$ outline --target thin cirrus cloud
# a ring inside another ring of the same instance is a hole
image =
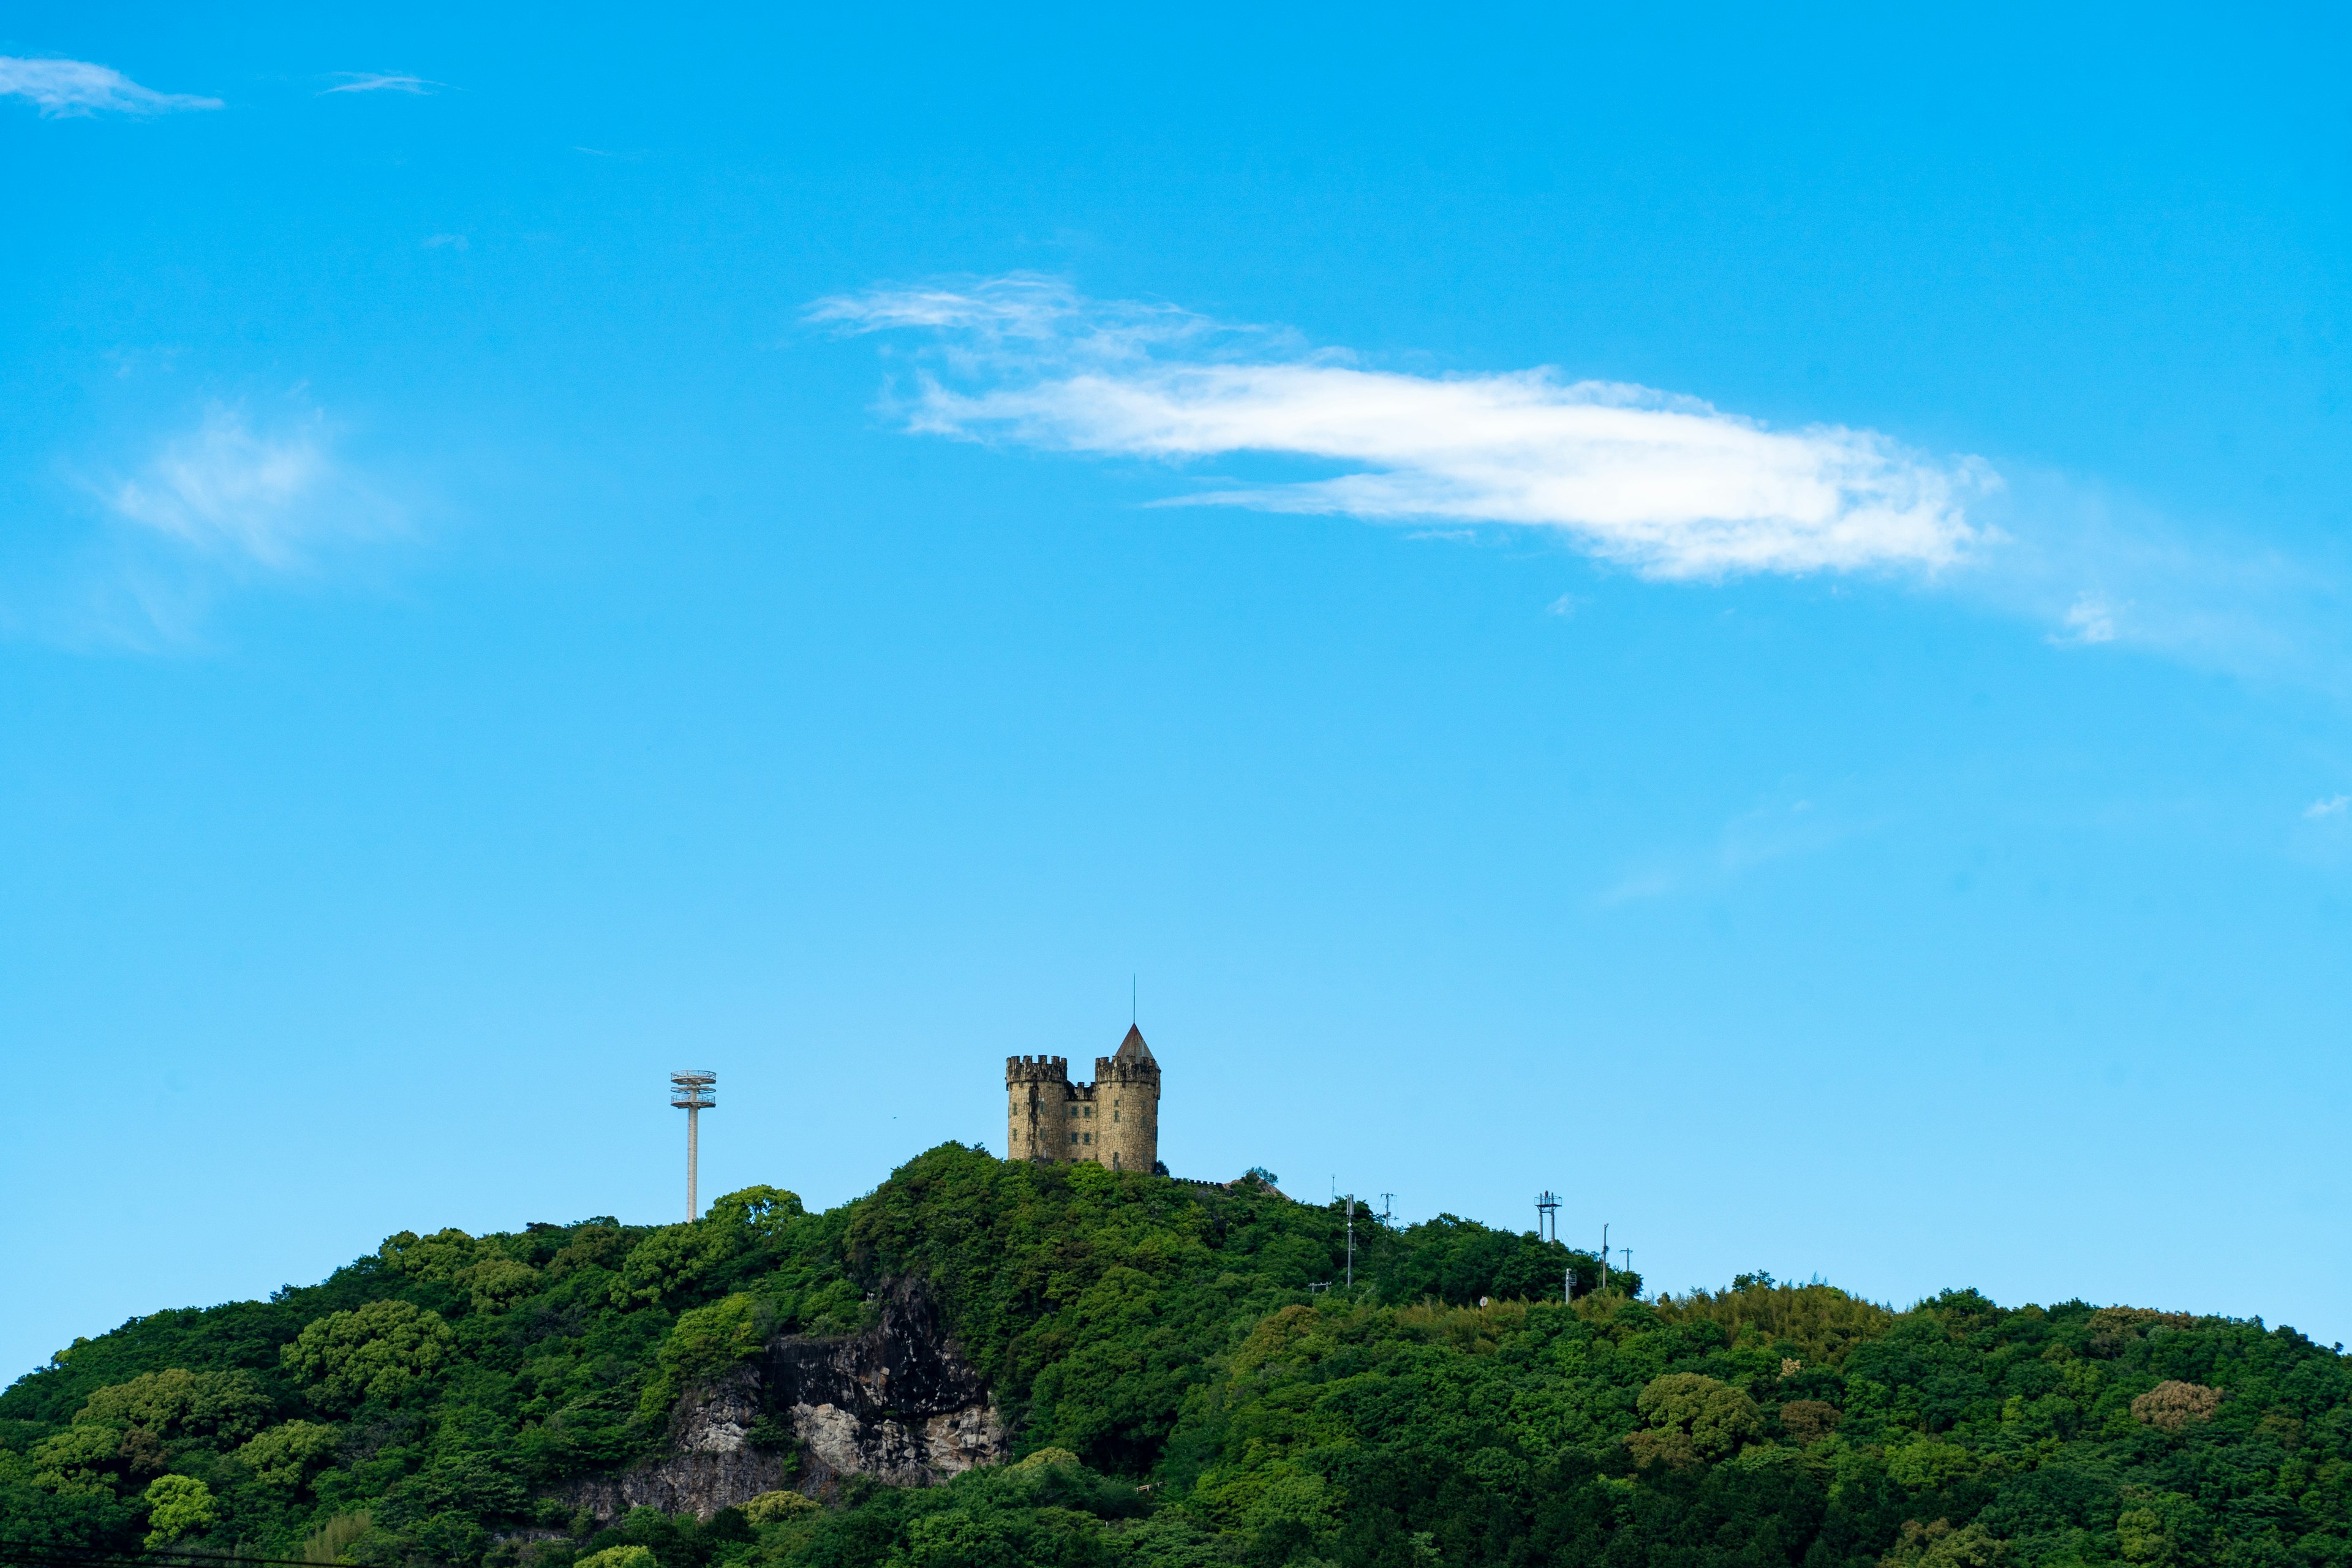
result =
[[[34,58],[0,56],[0,97],[21,97],[34,103],[46,118],[86,117],[104,112],[146,115],[179,110],[216,110],[224,106],[219,99],[156,91],[106,66],[67,58]]]
[[[1178,500],[1272,511],[1345,514],[1379,521],[1507,526],[1552,531],[1589,552],[1663,579],[1902,568],[1931,574],[1964,563],[1995,536],[1969,518],[1969,501],[1999,489],[1999,479],[1976,459],[1937,460],[1875,432],[1827,425],[1783,430],[1681,396],[1623,384],[1568,380],[1547,369],[1440,378],[1365,368],[1263,330],[1228,327],[1173,308],[1087,300],[1054,279],[1016,276],[956,287],[888,288],[817,301],[810,319],[856,331],[919,331],[930,347],[912,397],[898,405],[911,430],[1091,454],[1183,461],[1261,455],[1316,460],[1343,468],[1336,477],[1216,488]]]
[[[113,515],[152,540],[168,543],[192,558],[244,571],[284,573],[303,569],[326,544],[383,533],[398,526],[396,513],[339,460],[324,417],[311,410],[278,427],[257,429],[240,407],[215,406],[194,428],[163,441],[139,473],[103,489],[100,496]]]
[[[254,405],[216,403],[145,440],[127,464],[61,463],[58,476],[93,509],[103,526],[94,531],[66,530],[14,560],[15,571],[0,585],[0,636],[26,636],[68,647],[125,648],[168,654],[204,646],[212,612],[230,594],[272,584],[319,586],[373,574],[367,546],[412,538],[408,507],[383,489],[371,469],[352,460],[335,425],[298,394]]]
[[[1600,907],[1613,907],[1696,892],[1717,890],[1776,863],[1817,855],[1883,829],[1889,820],[1882,814],[1866,814],[1831,801],[1782,797],[1763,802],[1724,823],[1713,846],[1656,859],[1630,868],[1595,896]]]
[[[342,79],[336,85],[321,89],[321,95],[346,93],[390,91],[416,96],[431,95],[446,84],[405,73],[340,72],[335,74]]]

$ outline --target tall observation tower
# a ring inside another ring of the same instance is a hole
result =
[[[687,1111],[687,1172],[688,1221],[694,1221],[699,1215],[697,1188],[698,1122],[699,1110],[715,1108],[715,1073],[705,1069],[674,1071],[669,1077],[672,1087],[672,1106]]]

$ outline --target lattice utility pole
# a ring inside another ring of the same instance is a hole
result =
[[[1358,1202],[1351,1194],[1347,1200],[1347,1242],[1346,1274],[1348,1288],[1352,1291],[1353,1255],[1352,1226],[1353,1213]]]
[[[674,1071],[670,1076],[673,1091],[672,1106],[688,1111],[687,1173],[688,1221],[698,1218],[698,1121],[699,1110],[715,1108],[715,1073],[702,1069]]]
[[[1557,1222],[1560,1198],[1554,1193],[1548,1189],[1538,1194],[1537,1205],[1538,1212],[1538,1238],[1558,1241]],[[1573,1270],[1571,1263],[1564,1271],[1563,1303],[1573,1300]]]

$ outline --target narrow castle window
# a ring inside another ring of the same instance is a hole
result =
[[[1070,1141],[1075,1146],[1079,1141],[1079,1134],[1074,1131],[1070,1135]]]
[[[1086,1143],[1090,1145],[1092,1141],[1090,1132],[1084,1135],[1084,1140]]]
[[[1112,1120],[1117,1123],[1119,1120],[1119,1111],[1116,1109],[1114,1109]]]

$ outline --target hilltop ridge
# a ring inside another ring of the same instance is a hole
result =
[[[2352,1555],[2352,1368],[2289,1329],[2082,1303],[2007,1309],[1962,1290],[1895,1312],[1832,1288],[1745,1276],[1727,1290],[1644,1301],[1598,1284],[1591,1255],[1452,1216],[1395,1228],[1357,1215],[1357,1288],[1346,1290],[1339,1210],[1290,1202],[1253,1175],[1223,1188],[1093,1165],[1009,1162],[952,1143],[909,1161],[871,1194],[818,1215],[770,1186],[727,1194],[694,1223],[645,1228],[602,1218],[491,1236],[401,1233],[322,1282],[256,1301],[157,1313],[76,1343],[0,1394],[0,1542],[497,1568],[709,1568],[881,1564],[1462,1564],[1577,1562],[1860,1563],[2326,1563]]]

